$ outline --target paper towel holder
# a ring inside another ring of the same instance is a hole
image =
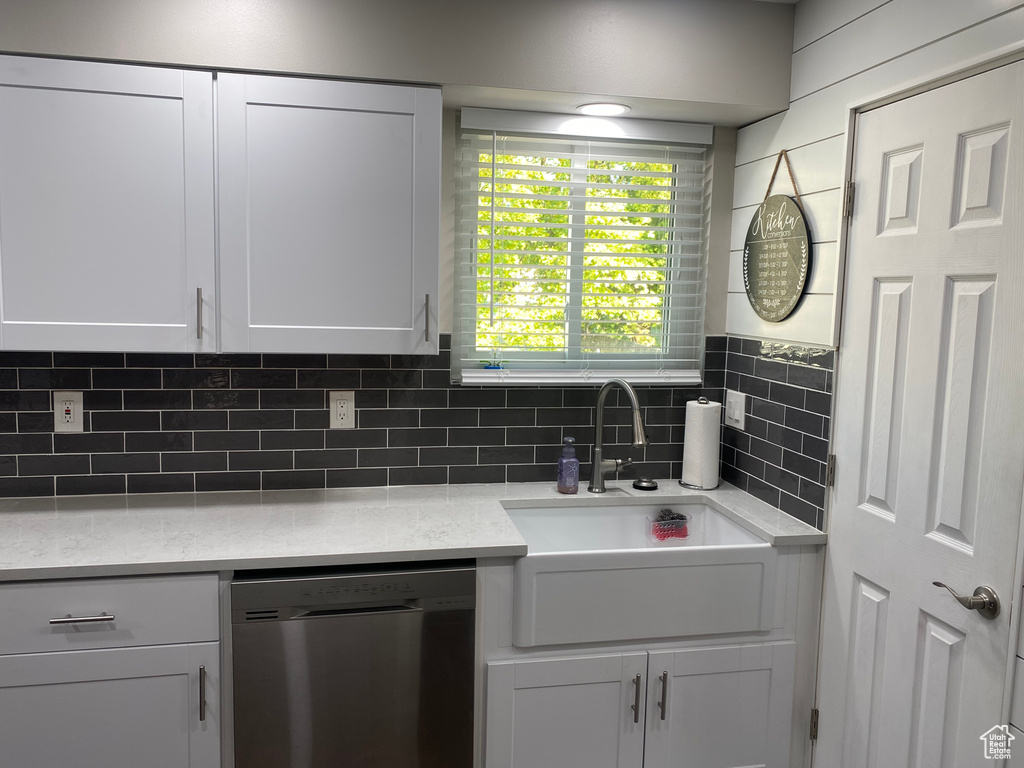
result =
[[[681,479],[678,480],[678,484],[683,487],[694,490],[712,490],[718,487],[721,483],[721,479],[719,477],[719,481],[716,485],[708,487],[690,484],[685,482]],[[698,403],[702,405],[706,405],[710,403],[709,399],[701,395],[697,400]]]

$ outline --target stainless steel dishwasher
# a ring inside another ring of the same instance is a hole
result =
[[[342,570],[254,571],[236,578],[231,584],[235,768],[472,768],[473,753],[475,569],[472,561],[447,561],[383,569],[359,567]]]

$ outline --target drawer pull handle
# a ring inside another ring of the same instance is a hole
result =
[[[207,675],[205,667],[202,664],[199,668],[199,718],[200,722],[205,722],[206,718],[206,707],[207,703],[206,696],[206,683]]]
[[[430,296],[429,293],[425,295],[425,321],[424,342],[430,342]]]
[[[663,722],[666,718],[667,706],[667,686],[668,674],[665,670],[659,677],[661,684],[661,698],[659,703],[660,713],[660,718]]]
[[[115,616],[104,612],[97,616],[74,617],[70,614],[60,618],[52,618],[48,621],[50,625],[56,625],[86,623],[111,622],[115,621]]]
[[[196,293],[197,317],[197,340],[203,340],[203,303],[202,288],[197,286]]]

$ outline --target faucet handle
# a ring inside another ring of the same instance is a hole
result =
[[[616,472],[624,468],[631,466],[633,464],[633,460],[630,456],[622,459],[615,459],[616,467]]]

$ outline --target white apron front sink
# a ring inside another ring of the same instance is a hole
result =
[[[505,509],[529,545],[529,554],[515,562],[513,590],[513,643],[520,647],[577,643],[641,640],[762,631],[772,628],[776,573],[776,549],[699,500],[669,502],[663,497],[640,501],[572,499],[557,505]],[[648,524],[666,506],[690,515],[688,538],[659,542],[649,537]]]

